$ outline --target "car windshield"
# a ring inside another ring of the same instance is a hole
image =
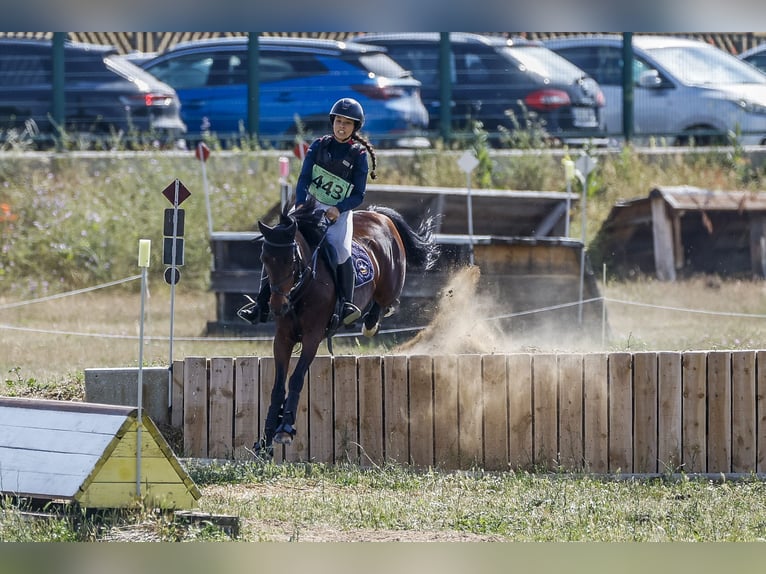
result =
[[[395,61],[386,54],[379,52],[374,52],[360,55],[359,60],[368,71],[378,76],[393,78],[399,78],[407,76],[408,72]]]
[[[526,69],[545,78],[567,78],[573,80],[580,79],[584,74],[582,70],[564,58],[544,47],[532,46],[525,46],[523,47],[505,47],[501,49],[501,52],[520,62]]]
[[[698,47],[674,47],[656,48],[648,50],[653,58],[660,64],[686,84],[744,84],[753,83],[762,84],[766,83],[766,77],[756,69],[714,47],[702,46]]]

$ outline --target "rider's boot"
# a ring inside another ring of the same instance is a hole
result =
[[[355,279],[352,259],[350,256],[345,262],[337,265],[337,272],[339,295],[341,311],[341,320],[344,325],[350,325],[361,317],[361,311],[353,302],[354,283]]]
[[[250,324],[255,324],[268,321],[270,309],[269,306],[269,301],[271,293],[269,280],[267,275],[264,271],[261,276],[261,282],[259,292],[254,299],[247,295],[244,296],[250,301],[237,311],[238,316]]]

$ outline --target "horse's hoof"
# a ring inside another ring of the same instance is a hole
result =
[[[366,325],[364,326],[362,331],[363,335],[369,338],[373,337],[378,333],[379,329],[379,323],[376,324],[376,325],[369,329],[368,329]]]
[[[273,442],[280,444],[286,445],[290,445],[296,432],[295,428],[288,423],[281,423],[277,429],[274,437]]]

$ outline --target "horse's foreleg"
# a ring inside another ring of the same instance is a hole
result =
[[[272,389],[270,403],[264,425],[263,437],[254,445],[254,449],[257,455],[261,455],[270,456],[273,449],[273,442],[277,427],[281,422],[283,408],[286,392],[285,387],[285,383],[287,375],[287,366],[289,363],[289,354],[286,360],[275,360],[275,372],[274,383]]]
[[[277,443],[289,445],[296,433],[295,424],[295,418],[306,374],[317,352],[319,341],[315,342],[304,341],[301,353],[298,361],[289,379],[287,397],[284,403],[284,408],[281,421],[278,426],[273,440]]]

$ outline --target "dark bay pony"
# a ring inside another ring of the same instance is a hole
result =
[[[324,233],[328,224],[321,212],[315,212],[313,202],[307,202],[290,212],[286,206],[281,214],[279,223],[272,227],[258,221],[263,241],[261,259],[269,278],[271,290],[270,306],[275,316],[276,328],[273,344],[275,364],[275,378],[262,436],[253,447],[257,456],[272,456],[274,443],[290,444],[295,434],[295,417],[306,373],[317,353],[320,344],[326,337],[332,354],[331,339],[337,327],[337,299],[333,267],[327,264],[324,254]],[[362,311],[363,335],[371,337],[378,333],[381,315],[388,316],[396,310],[405,280],[407,267],[429,270],[438,258],[438,247],[431,236],[436,223],[433,217],[426,217],[415,231],[396,210],[380,206],[373,206],[353,213],[353,240],[368,253],[372,269],[372,279],[354,289],[354,302]],[[285,388],[291,355],[297,344],[301,345],[299,358]]]

